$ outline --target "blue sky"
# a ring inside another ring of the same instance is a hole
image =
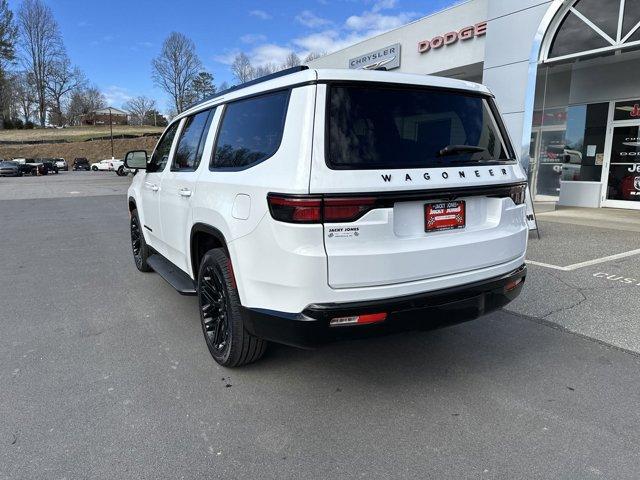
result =
[[[154,0],[110,0],[101,2],[81,0],[44,0],[50,5],[59,24],[69,56],[106,95],[109,103],[119,107],[130,97],[143,94],[156,99],[161,110],[168,108],[167,96],[154,86],[151,77],[151,59],[159,53],[163,39],[173,30],[181,32],[193,39],[206,70],[214,74],[216,83],[234,82],[229,65],[235,53],[242,51],[248,54],[255,64],[270,62],[280,63],[291,49],[302,56],[311,51],[332,51],[371,36],[391,29],[453,4],[455,0],[234,0]],[[10,0],[10,6],[16,11],[20,0]]]

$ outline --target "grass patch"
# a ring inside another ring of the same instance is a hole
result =
[[[107,126],[92,126],[72,127],[61,129],[44,129],[22,130],[0,130],[0,141],[18,141],[27,143],[33,141],[64,140],[74,142],[79,142],[87,140],[91,138],[109,136],[111,129]],[[141,126],[119,126],[113,125],[113,131],[114,137],[118,135],[142,135],[150,133],[161,133],[165,127]]]

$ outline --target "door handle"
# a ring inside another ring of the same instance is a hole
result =
[[[192,191],[186,188],[183,188],[179,190],[179,195],[183,197],[189,197],[192,195]]]
[[[160,189],[159,188],[157,185],[147,182],[145,182],[145,187],[148,188],[153,191],[156,192]]]

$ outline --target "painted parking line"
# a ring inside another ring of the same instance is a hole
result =
[[[621,253],[579,263],[573,264],[565,267],[529,260],[525,263],[529,264],[562,271],[571,271],[586,267],[619,259],[635,256],[640,254],[640,249],[630,251]]]

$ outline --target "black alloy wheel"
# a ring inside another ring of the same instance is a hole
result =
[[[226,290],[223,284],[222,274],[219,269],[211,265],[206,265],[202,271],[203,276],[200,286],[200,293],[203,330],[207,344],[214,358],[224,356],[225,351],[229,345],[228,302]]]
[[[138,270],[144,272],[149,272],[153,270],[147,263],[147,259],[149,255],[149,250],[144,238],[144,236],[141,230],[140,223],[136,210],[131,211],[130,229],[132,250],[135,263]]]
[[[237,367],[256,361],[262,357],[266,349],[267,342],[252,335],[245,329],[241,304],[230,259],[223,249],[214,249],[206,253],[201,263],[198,275],[197,287],[200,310],[201,324],[207,346],[211,355],[218,364],[227,367]]]

